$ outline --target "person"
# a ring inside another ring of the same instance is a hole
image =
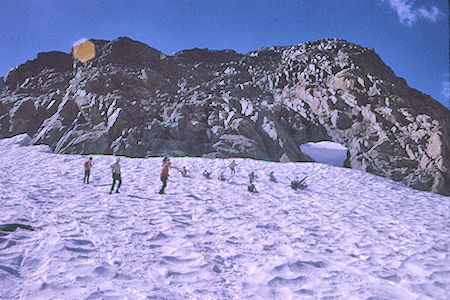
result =
[[[203,176],[207,177],[205,178],[210,178],[210,174],[211,176],[212,172],[210,172],[205,169],[203,173]]]
[[[121,178],[120,162],[120,158],[117,158],[116,162],[115,163],[111,165],[113,181],[110,191],[110,195],[114,189],[114,187],[117,180],[118,184],[115,192],[118,193],[121,186],[122,181]]]
[[[88,184],[89,184],[90,170],[93,165],[93,159],[91,156],[84,164],[85,171],[84,176],[83,183]]]
[[[188,177],[188,171],[184,165],[183,168],[180,172],[183,177]]]
[[[298,178],[297,176],[295,180],[291,180],[290,187],[295,190],[297,190],[299,187],[299,183]]]
[[[237,166],[237,164],[234,159],[230,164],[229,167],[232,175],[236,174],[235,173],[235,169]]]
[[[307,176],[300,180],[299,180],[297,176],[295,180],[291,180],[291,182],[290,187],[295,190],[300,189],[305,189],[307,187],[307,183],[306,185],[305,181],[307,177]]]
[[[223,172],[222,170],[218,177],[219,180],[222,181],[226,181],[226,178],[224,174],[224,170]]]
[[[249,176],[250,183],[253,183],[254,179],[258,177],[254,174],[253,170],[248,176]]]
[[[160,178],[162,182],[162,186],[159,192],[159,194],[163,194],[165,193],[165,189],[167,185],[167,182],[169,175],[170,159],[166,159],[164,162],[164,164],[161,173]]]
[[[275,179],[274,173],[272,170],[269,175],[269,180],[272,182],[277,182],[276,177]]]
[[[253,193],[257,193],[257,191],[255,185],[251,179],[248,185],[248,191]]]

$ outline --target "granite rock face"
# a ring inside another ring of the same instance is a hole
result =
[[[411,88],[386,65],[371,47],[366,48],[338,39],[329,39],[305,43],[289,47],[267,47],[243,55],[230,50],[212,51],[205,49],[184,50],[169,57],[153,48],[128,38],[119,38],[113,41],[92,40],[96,47],[96,57],[85,63],[77,62],[68,54],[59,52],[39,53],[37,59],[26,63],[9,72],[4,80],[6,87],[0,91],[0,138],[27,132],[36,144],[48,144],[58,153],[102,153],[140,157],[164,155],[219,157],[245,157],[278,161],[312,161],[309,157],[301,152],[299,146],[306,142],[328,140],[344,144],[349,150],[346,166],[402,182],[414,188],[448,194],[450,183],[449,177],[450,147],[449,134],[450,118],[448,109],[430,97]]]

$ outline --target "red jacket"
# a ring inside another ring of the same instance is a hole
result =
[[[162,169],[161,173],[161,177],[169,177],[169,164],[165,164]]]

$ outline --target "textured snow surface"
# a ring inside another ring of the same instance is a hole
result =
[[[315,163],[276,163],[237,158],[237,173],[227,182],[216,180],[220,170],[226,169],[231,160],[188,158],[172,158],[173,167],[186,166],[192,173],[190,178],[184,178],[172,167],[166,195],[159,195],[161,158],[141,159],[121,158],[123,182],[120,194],[109,194],[111,156],[95,155],[90,185],[82,185],[84,156],[51,154],[46,146],[29,146],[24,135],[0,141],[0,225],[21,224],[15,231],[0,231],[0,298],[5,299],[447,299],[450,294],[450,223],[449,198],[432,193],[416,191],[398,183],[362,172]],[[307,176],[308,188],[302,191],[290,190],[286,177]],[[258,176],[255,183],[259,193],[248,194],[246,184],[250,170]],[[199,174],[205,169],[213,170],[213,179],[207,179]],[[270,182],[267,175],[273,170],[278,182]]]

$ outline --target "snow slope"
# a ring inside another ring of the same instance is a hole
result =
[[[449,197],[413,190],[398,183],[362,172],[315,163],[277,163],[237,158],[237,174],[227,182],[216,180],[217,174],[229,164],[230,160],[190,158],[172,158],[174,167],[186,166],[192,173],[191,178],[184,178],[172,167],[166,195],[159,195],[161,158],[139,159],[122,157],[123,183],[120,194],[109,194],[110,167],[114,157],[95,155],[90,185],[82,185],[84,157],[77,155],[58,155],[50,153],[47,146],[27,146],[27,138],[22,135],[9,139],[0,140],[0,200],[1,206],[0,225],[11,224],[28,225],[34,228],[18,228],[14,231],[4,231],[6,226],[0,226],[0,277],[0,296],[4,299],[447,299],[450,292],[450,222]],[[301,191],[290,190],[286,177],[308,175],[308,189]],[[248,194],[246,186],[250,170],[257,174],[256,186],[260,193]],[[213,178],[208,180],[199,174],[206,168],[214,171]],[[279,182],[270,182],[267,175],[273,170]]]

